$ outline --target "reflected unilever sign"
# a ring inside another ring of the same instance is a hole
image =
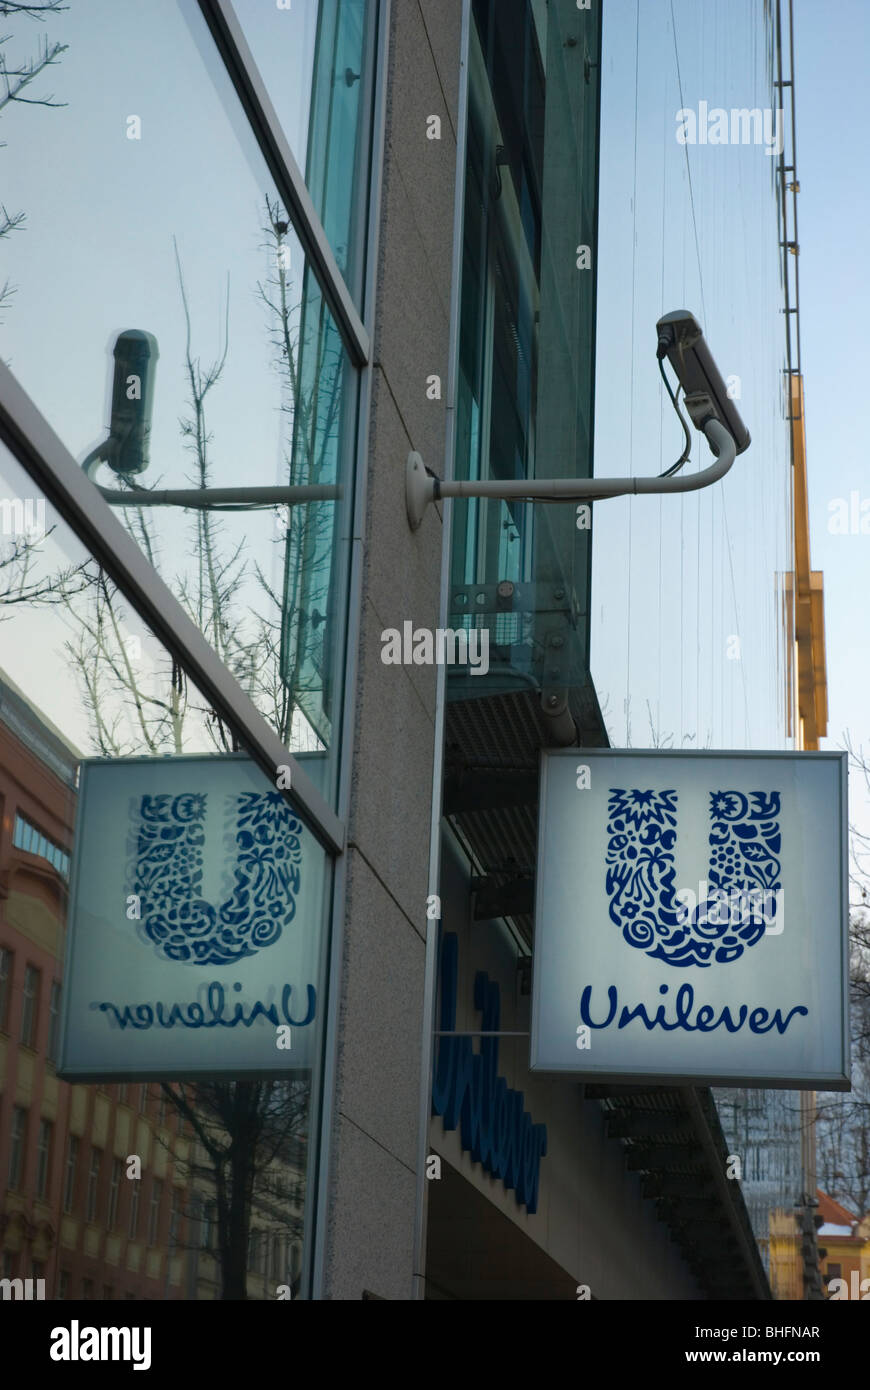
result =
[[[264,790],[264,775],[247,757],[231,756],[95,760],[82,763],[71,886],[60,1073],[71,1079],[287,1073],[312,1066],[316,1025],[325,857],[279,791]]]
[[[542,756],[535,938],[531,1068],[579,1072],[591,1078],[642,1078],[704,1083],[848,1088],[848,940],[846,754],[834,753],[690,753],[574,749],[546,751]]]

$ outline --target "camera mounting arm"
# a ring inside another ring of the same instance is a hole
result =
[[[732,466],[737,452],[736,440],[716,417],[709,399],[699,394],[685,397],[685,404],[696,426],[704,432],[716,460],[710,467],[689,476],[552,479],[462,481],[458,480],[442,481],[427,472],[419,452],[410,452],[406,466],[406,505],[409,524],[413,531],[419,527],[429,503],[444,498],[470,497],[537,502],[589,502],[623,495],[683,493],[707,487],[722,478]]]
[[[204,510],[212,509],[229,511],[262,509],[283,505],[304,505],[313,501],[338,500],[342,495],[341,484],[314,484],[289,486],[235,487],[200,489],[176,489],[152,490],[131,486],[126,490],[104,488],[95,482],[95,474],[100,464],[109,455],[110,441],[105,441],[88,455],[81,466],[85,474],[110,505],[131,508],[146,506],[173,506]]]

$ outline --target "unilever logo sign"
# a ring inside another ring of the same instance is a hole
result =
[[[848,1084],[845,754],[698,754],[575,749],[546,752],[542,762],[531,1067],[615,1078],[631,1076],[717,1083],[843,1088]]]
[[[72,882],[60,1073],[76,1079],[136,1076],[263,1075],[306,1070],[312,1066],[326,858],[279,791],[263,790],[264,777],[245,756],[89,761],[82,765]]]
[[[625,942],[674,967],[722,965],[739,959],[768,932],[781,934],[784,924],[781,870],[780,792],[715,791],[709,794],[710,848],[706,879],[707,893],[696,902],[694,891],[676,887],[676,861],[678,798],[676,790],[610,789],[608,807],[607,887],[610,918],[622,931]]]

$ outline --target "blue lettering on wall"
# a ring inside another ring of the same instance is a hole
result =
[[[505,1078],[498,1076],[499,1038],[481,1037],[479,1053],[474,1053],[470,1037],[440,1037],[437,1045],[432,1098],[433,1113],[441,1116],[446,1130],[460,1129],[461,1146],[486,1170],[502,1180],[507,1190],[515,1190],[517,1203],[525,1206],[531,1215],[537,1210],[540,1162],[547,1151],[546,1125],[533,1123],[530,1114],[523,1109],[523,1094],[508,1087]],[[455,1031],[458,977],[458,936],[448,933],[443,938],[441,953],[441,984],[440,1031]],[[486,1032],[500,1029],[500,988],[483,972],[477,972],[474,984],[474,1006],[482,1015],[481,1029]]]

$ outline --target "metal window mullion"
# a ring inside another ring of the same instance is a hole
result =
[[[306,185],[245,39],[242,28],[229,0],[198,0],[199,5],[271,174],[283,200],[307,260],[311,265],[355,367],[367,365],[371,354],[371,341],[354,304]]]
[[[236,732],[246,749],[275,785],[277,767],[288,766],[294,807],[303,814],[315,836],[331,854],[344,851],[345,827],[303,769],[234,678],[133,539],[121,525],[8,368],[0,362],[0,437],[88,550],[95,557],[161,643],[166,647],[218,712]]]
[[[333,1146],[338,1110],[337,1081],[339,1055],[341,990],[344,971],[345,914],[349,866],[346,854],[335,863],[327,984],[327,1013],[322,1055],[317,1173],[309,1292],[313,1301],[325,1298],[330,1203],[333,1199],[334,1157]],[[370,424],[374,366],[370,360],[359,373],[354,502],[350,563],[346,655],[339,778],[338,813],[345,825],[349,822],[355,747],[359,645],[362,619]],[[377,296],[389,53],[391,0],[373,0],[370,93],[369,181],[363,277],[363,312],[366,325],[374,326]]]

